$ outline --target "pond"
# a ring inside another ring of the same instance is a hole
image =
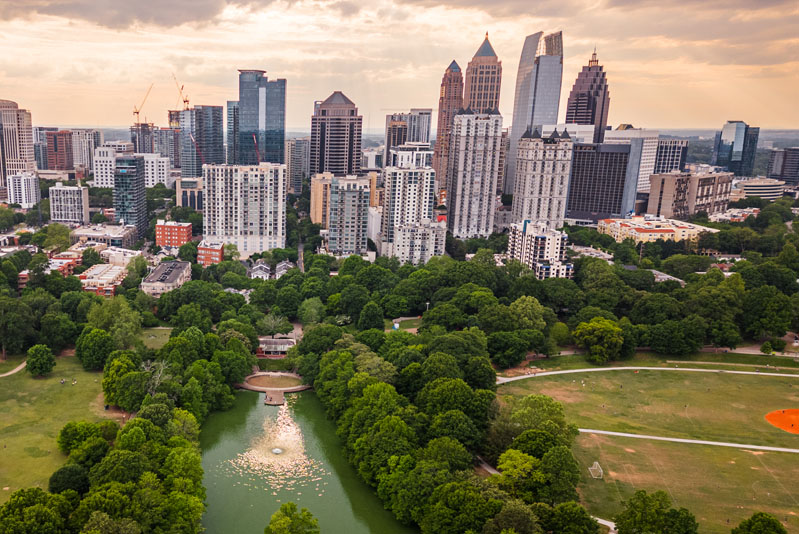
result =
[[[318,520],[322,533],[345,532],[349,534],[407,534],[419,531],[398,523],[384,507],[371,488],[364,483],[344,457],[342,445],[335,433],[335,424],[327,418],[323,406],[312,391],[286,395],[287,404],[281,407],[264,406],[263,394],[242,391],[237,393],[234,407],[230,410],[212,414],[204,424],[200,440],[203,455],[204,483],[207,489],[207,509],[202,523],[208,533],[262,534],[271,516],[283,502],[294,501],[300,508],[307,507]]]

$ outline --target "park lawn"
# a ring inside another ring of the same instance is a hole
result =
[[[693,439],[798,448],[799,437],[778,429],[765,420],[765,415],[774,410],[799,407],[799,378],[775,377],[670,371],[620,371],[544,376],[513,382],[500,386],[498,393],[504,395],[544,394],[562,402],[568,420],[584,428]],[[799,464],[799,455],[794,459]]]
[[[403,320],[399,322],[399,330],[406,330],[415,328],[419,328],[421,325],[421,318],[415,318],[413,319],[409,319]],[[393,326],[394,322],[390,319],[385,319],[385,330],[393,330]]]
[[[10,371],[14,369],[25,360],[25,355],[12,355],[8,354],[5,360],[0,360],[0,375]]]
[[[154,349],[156,350],[161,348],[169,341],[172,330],[172,328],[146,328],[143,329],[140,337],[147,348]]]
[[[789,532],[799,532],[799,487],[795,482],[799,477],[799,455],[789,453],[759,452],[711,446],[662,442],[612,436],[581,434],[572,449],[580,466],[581,480],[578,490],[582,501],[592,515],[609,520],[622,509],[622,501],[629,498],[636,490],[656,491],[663,490],[669,494],[675,506],[688,508],[696,517],[700,525],[699,534],[728,534],[733,527],[757,511],[764,511],[772,514],[783,522]],[[604,479],[593,479],[587,469],[598,460],[604,471]]]
[[[100,421],[105,415],[102,404],[102,374],[98,372],[85,372],[76,357],[60,357],[51,375],[45,378],[34,378],[26,371],[0,379],[0,489],[0,505],[8,500],[12,492],[23,487],[36,486],[46,489],[50,475],[66,462],[66,457],[58,449],[56,442],[57,434],[67,422],[75,420]],[[71,385],[72,378],[77,379],[77,385]],[[65,384],[59,383],[62,378],[66,380]]]

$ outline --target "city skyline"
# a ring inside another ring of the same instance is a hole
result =
[[[799,121],[799,109],[792,105],[791,93],[799,81],[799,64],[792,30],[799,21],[799,11],[789,1],[773,0],[752,8],[744,1],[692,3],[692,19],[685,21],[682,3],[610,1],[538,3],[535,15],[523,13],[530,6],[520,1],[449,0],[441,5],[425,0],[382,0],[365,7],[347,1],[249,2],[234,0],[207,2],[191,9],[140,2],[134,7],[109,5],[103,10],[87,4],[54,0],[25,5],[0,0],[7,58],[26,57],[26,62],[6,60],[1,66],[0,95],[31,111],[35,125],[125,127],[133,123],[132,108],[140,103],[150,83],[155,85],[142,111],[142,118],[166,127],[166,109],[180,109],[173,71],[194,105],[223,105],[237,96],[237,69],[265,69],[271,78],[287,78],[287,129],[306,131],[314,102],[339,89],[360,105],[365,129],[378,130],[387,112],[419,107],[436,107],[441,74],[453,59],[465,67],[487,31],[505,69],[499,111],[510,120],[518,59],[526,35],[538,31],[564,31],[564,68],[559,121],[564,119],[566,98],[574,80],[595,45],[613,85],[614,101],[608,123],[632,122],[637,126],[657,128],[714,128],[733,117],[770,129],[795,127]],[[403,21],[403,33],[379,28],[374,21],[387,20]],[[444,27],[435,21],[449,20]]]

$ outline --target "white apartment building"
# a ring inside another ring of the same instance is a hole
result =
[[[94,187],[110,188],[114,188],[114,177],[117,151],[111,146],[104,145],[100,147],[95,148],[94,152],[93,169],[93,177]]]
[[[157,153],[136,153],[135,156],[139,156],[143,158],[145,171],[145,188],[151,188],[160,183],[164,185],[168,188],[174,188],[175,176],[171,172],[171,167],[170,158]]]
[[[41,199],[38,176],[33,172],[23,172],[23,173],[12,175],[7,177],[7,182],[9,202],[13,204],[18,204],[24,209],[29,209],[38,204]]]
[[[102,146],[111,148],[115,150],[115,152],[122,154],[132,154],[134,151],[134,144],[129,141],[118,140],[114,141],[109,141],[102,144]]]
[[[435,202],[435,172],[431,166],[410,168],[387,167],[384,172],[384,191],[382,231],[381,241],[385,243],[392,243],[394,239],[394,230],[397,226],[409,224],[418,224],[424,219],[432,219]]]
[[[385,168],[392,167],[408,168],[421,167],[431,167],[433,159],[434,152],[429,142],[408,142],[404,144],[392,147],[389,151],[389,155],[388,159],[385,163]]]
[[[447,165],[447,202],[448,212],[447,223],[449,231],[458,239],[465,239],[475,237],[486,237],[492,234],[495,214],[497,183],[500,171],[502,136],[502,115],[486,113],[477,114],[463,112],[455,116],[451,137],[451,145]]]
[[[637,161],[639,165],[637,187],[637,192],[648,192],[650,189],[650,183],[649,178],[655,171],[659,141],[659,132],[655,130],[635,128],[611,130],[605,132],[604,142],[611,144],[631,144],[630,165]],[[640,147],[640,152],[635,148],[639,145],[630,143],[632,139],[641,139],[642,143]]]
[[[556,277],[563,278],[571,278],[573,274],[573,265],[565,263],[568,238],[567,233],[550,229],[543,225],[534,224],[534,221],[527,220],[522,222],[511,224],[508,245],[508,255],[535,271],[536,275],[539,279]]]
[[[370,200],[370,186],[372,180],[368,177],[346,176],[348,177],[333,177],[329,189],[329,208],[327,242],[326,247],[328,252],[335,256],[361,255],[367,252],[368,219]]]
[[[49,192],[51,220],[55,222],[81,224],[86,225],[90,223],[89,210],[89,193],[87,187],[77,186],[64,186],[61,182],[57,182],[54,187],[49,188]]]
[[[447,229],[445,222],[433,222],[429,219],[424,219],[417,223],[404,224],[396,227],[394,231],[394,243],[385,244],[389,251],[381,251],[381,254],[396,257],[403,264],[409,262],[415,265],[425,263],[435,256],[444,255]]]
[[[203,166],[204,204],[204,240],[235,244],[243,258],[256,252],[285,247],[286,235],[286,164],[262,163],[256,166],[245,166],[216,164]]]
[[[9,100],[0,100],[0,123],[2,139],[0,143],[0,187],[5,186],[7,177],[23,173],[36,171],[36,166],[33,137],[31,114],[28,110],[20,109],[17,103]]]
[[[73,165],[76,167],[81,166],[91,170],[93,167],[93,159],[95,149],[103,144],[103,135],[100,130],[90,129],[71,129],[72,137]]]
[[[529,220],[553,229],[562,228],[565,216],[574,143],[567,132],[560,135],[554,130],[548,137],[542,137],[538,131],[532,132],[528,130],[517,142],[516,171],[512,209],[512,221],[517,222]],[[590,134],[593,136],[593,126]]]

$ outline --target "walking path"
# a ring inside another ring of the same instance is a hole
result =
[[[14,374],[22,370],[26,367],[26,361],[23,361],[21,364],[12,370],[3,374],[0,374],[0,378],[6,377]]]
[[[747,444],[689,439],[636,434],[601,430],[579,428],[580,433],[607,435],[611,436],[672,442],[726,447],[742,449],[747,449],[774,452],[782,452],[799,454],[799,449],[777,447]]]
[[[641,367],[626,366],[622,367],[587,368],[555,371],[543,371],[532,374],[524,375],[513,377],[497,377],[497,384],[502,384],[510,382],[543,376],[615,371],[637,371],[642,370],[665,371],[691,372],[744,375],[761,376],[771,376],[797,378],[797,374],[769,372],[744,371],[693,368],[673,367]],[[724,365],[722,362],[718,365]]]

